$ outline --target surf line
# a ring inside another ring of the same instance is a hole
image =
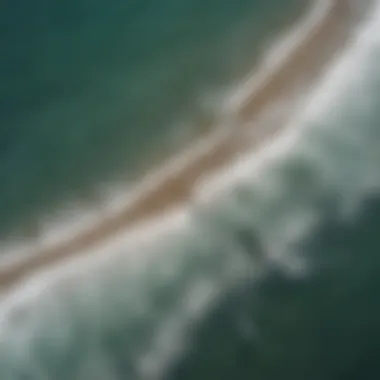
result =
[[[216,125],[209,133],[158,170],[137,185],[125,205],[116,213],[100,221],[96,224],[66,240],[30,253],[25,259],[8,267],[0,268],[0,288],[5,289],[15,284],[23,278],[36,271],[70,258],[107,241],[125,228],[129,228],[189,201],[197,182],[206,175],[211,174],[228,163],[246,147],[242,143],[240,134],[242,128],[247,128],[247,121],[252,120],[269,105],[281,99],[292,85],[298,79],[300,74],[309,71],[316,71],[312,64],[317,61],[321,50],[340,28],[341,23],[345,24],[350,17],[350,9],[349,0],[315,0],[305,18],[292,29],[272,53],[272,61],[264,61],[262,65],[251,78],[247,80],[235,97],[232,97],[229,106],[236,125],[228,128],[220,128]]]

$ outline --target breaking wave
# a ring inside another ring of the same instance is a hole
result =
[[[167,222],[161,221],[127,236],[121,236],[106,247],[60,267],[35,276],[6,296],[0,308],[0,379],[180,379],[281,378],[304,379],[370,379],[380,375],[376,354],[380,346],[379,261],[380,189],[380,130],[378,121],[380,116],[380,6],[377,2],[370,18],[357,29],[349,46],[337,59],[307,100],[307,106],[271,144],[242,158],[199,189],[190,207],[167,214]]]

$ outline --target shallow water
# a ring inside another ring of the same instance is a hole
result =
[[[122,236],[109,247],[90,252],[89,256],[43,274],[5,297],[0,308],[0,377],[6,379],[108,379],[317,379],[376,379],[380,373],[378,361],[380,330],[379,272],[380,174],[379,126],[380,92],[380,1],[375,1],[374,9],[357,29],[350,44],[339,56],[307,99],[305,108],[293,120],[281,136],[260,151],[245,156],[226,171],[235,173],[218,182],[218,194],[210,194],[207,187],[200,190],[191,207],[173,213],[158,232],[143,231],[139,237]]]
[[[33,234],[37,227],[34,216],[53,212],[69,201],[96,202],[99,195],[99,185],[110,181],[135,179],[141,171],[179,148],[200,132],[197,126],[217,117],[224,92],[251,69],[268,44],[298,15],[302,13],[307,2],[300,0],[286,1],[272,0],[268,2],[240,0],[234,2],[209,0],[111,1],[62,1],[52,4],[42,0],[31,2],[22,0],[14,2],[7,1],[1,5],[0,24],[1,47],[0,74],[1,87],[0,92],[0,233],[6,237],[11,231]]]

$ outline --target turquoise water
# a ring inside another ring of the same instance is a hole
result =
[[[273,144],[247,156],[230,168],[215,197],[209,197],[206,189],[197,195],[190,209],[174,213],[160,232],[144,231],[140,237],[126,236],[108,247],[95,250],[87,257],[43,274],[4,297],[0,309],[0,379],[96,379],[165,379],[172,380],[215,379],[370,380],[379,378],[380,321],[379,281],[380,171],[379,128],[380,92],[380,2],[376,0],[368,17],[356,30],[347,48],[341,51],[324,76],[305,100],[305,106]]]
[[[1,56],[0,65],[0,211],[0,233],[4,236],[14,230],[20,233],[33,229],[34,216],[51,211],[70,200],[85,201],[96,198],[97,184],[118,179],[131,180],[158,159],[176,150],[199,132],[194,126],[217,117],[220,97],[227,88],[251,69],[269,42],[305,8],[303,0],[261,2],[257,1],[173,0],[147,1],[141,0],[83,1],[21,1],[2,3],[0,11]]]

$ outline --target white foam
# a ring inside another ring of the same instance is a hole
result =
[[[370,52],[372,44],[376,41],[380,41],[380,25],[378,21],[380,17],[380,1],[371,14],[371,19],[362,24],[347,50],[340,55],[337,60],[333,62],[318,85],[307,97],[304,110],[295,116],[279,135],[268,144],[248,153],[208,178],[197,187],[194,198],[195,203],[200,205],[216,199],[223,199],[237,184],[251,181],[259,176],[261,171],[267,167],[272,162],[280,160],[291,152],[305,131],[305,128],[310,128],[310,121],[325,117],[334,106],[337,99],[341,99],[342,88],[354,77],[363,74],[361,62]]]
[[[125,185],[120,189],[114,188],[108,189],[100,203],[102,204],[97,209],[80,207],[76,205],[75,211],[60,215],[60,220],[49,220],[43,224],[45,228],[37,240],[34,247],[30,242],[12,245],[7,248],[2,246],[2,260],[5,265],[18,261],[29,255],[33,249],[37,250],[50,247],[68,239],[75,234],[80,234],[96,225],[102,218],[109,217],[118,212],[121,207],[136,202],[147,193],[155,189],[162,179],[176,176],[190,162],[195,160],[199,157],[209,153],[221,143],[231,131],[231,125],[226,125],[225,129],[221,128],[192,145],[178,156],[172,159],[164,166],[147,177],[133,189],[125,190]],[[313,3],[312,8],[304,19],[281,38],[279,43],[275,44],[264,58],[261,66],[240,84],[235,90],[226,106],[231,112],[236,105],[240,104],[269,79],[272,73],[278,69],[304,40],[305,36],[310,36],[326,16],[332,5],[332,0],[318,0]]]
[[[234,111],[241,107],[250,97],[255,92],[259,89],[265,87],[271,77],[281,66],[285,65],[295,51],[305,42],[305,38],[310,39],[314,30],[318,29],[330,11],[333,4],[332,0],[318,0],[312,3],[312,8],[305,18],[285,35],[284,38],[277,41],[274,45],[263,58],[262,62],[256,70],[251,73],[245,78],[232,95],[227,104],[227,108]]]
[[[7,346],[5,351],[10,358],[15,358],[11,354],[17,353],[20,365],[29,365],[25,360],[26,355],[33,352],[34,339],[42,331],[52,334],[67,328],[60,318],[60,312],[67,309],[68,305],[72,307],[71,313],[78,312],[74,307],[86,309],[85,320],[92,332],[97,334],[92,343],[97,343],[98,336],[107,329],[107,321],[103,314],[114,313],[113,318],[119,318],[124,325],[134,326],[134,321],[138,320],[133,313],[129,297],[131,293],[137,293],[134,298],[141,302],[144,294],[128,287],[128,276],[134,269],[119,259],[128,255],[116,251],[114,246],[109,246],[106,251],[98,250],[104,254],[91,255],[91,261],[86,258],[78,259],[69,264],[74,277],[70,275],[68,268],[60,268],[34,280],[4,302],[0,311],[0,331],[3,344]],[[368,53],[368,49],[363,49],[360,41],[361,33],[357,41],[331,68],[320,85],[309,97],[309,107],[291,123],[291,127],[281,137],[273,142],[270,147],[263,148],[260,152],[247,155],[238,163],[232,166],[235,170],[234,179],[229,178],[232,173],[227,170],[216,187],[220,186],[225,188],[258,175],[273,160],[281,161],[283,155],[288,155],[302,134],[310,130],[309,120],[318,117],[324,118],[329,111],[329,106],[337,94],[344,94],[343,83],[354,76],[352,72],[361,56]],[[186,326],[192,318],[201,317],[201,313],[209,306],[209,300],[214,297],[214,283],[206,283],[205,288],[198,289],[190,286],[200,282],[193,272],[187,292],[181,291],[188,296],[167,312],[173,318],[164,318],[163,324],[157,323],[154,334],[149,334],[149,339],[153,337],[153,344],[141,358],[146,360],[138,364],[149,374],[155,373],[157,362],[161,363],[174,355],[173,350],[181,349],[181,340],[186,333]],[[137,243],[146,242],[146,237],[171,231],[178,232],[178,228],[185,228],[189,219],[189,214],[176,209],[171,215],[167,214],[167,221],[152,222],[136,232]],[[17,312],[24,312],[30,306],[32,310],[27,316],[30,323],[20,327],[13,321],[9,313],[15,310],[17,323]],[[153,238],[149,243],[152,252],[157,254],[165,248]],[[70,291],[72,298],[77,300],[77,304],[67,304],[59,298]],[[133,250],[133,257],[137,260],[143,260],[148,251]],[[121,235],[119,243],[124,245],[123,238],[130,245],[132,239],[129,234]],[[106,271],[110,268],[99,264],[100,259],[113,265],[113,271]],[[115,276],[116,268],[121,279],[121,286],[117,277],[116,285],[111,284]],[[190,252],[182,252],[181,260],[188,258]],[[48,292],[45,280],[53,285]],[[83,277],[91,284],[79,283]],[[217,252],[215,263],[222,258]],[[170,260],[166,260],[162,265],[168,266]],[[61,303],[57,305],[52,301],[59,299]],[[159,287],[158,282],[154,282],[154,287]],[[299,226],[290,226],[297,230]],[[176,286],[173,280],[171,288]],[[152,277],[153,272],[146,275]],[[197,302],[194,307],[191,302]],[[70,321],[63,319],[66,324]],[[48,303],[53,302],[53,307]],[[111,293],[113,297],[107,297]],[[370,29],[366,28],[363,33]]]

